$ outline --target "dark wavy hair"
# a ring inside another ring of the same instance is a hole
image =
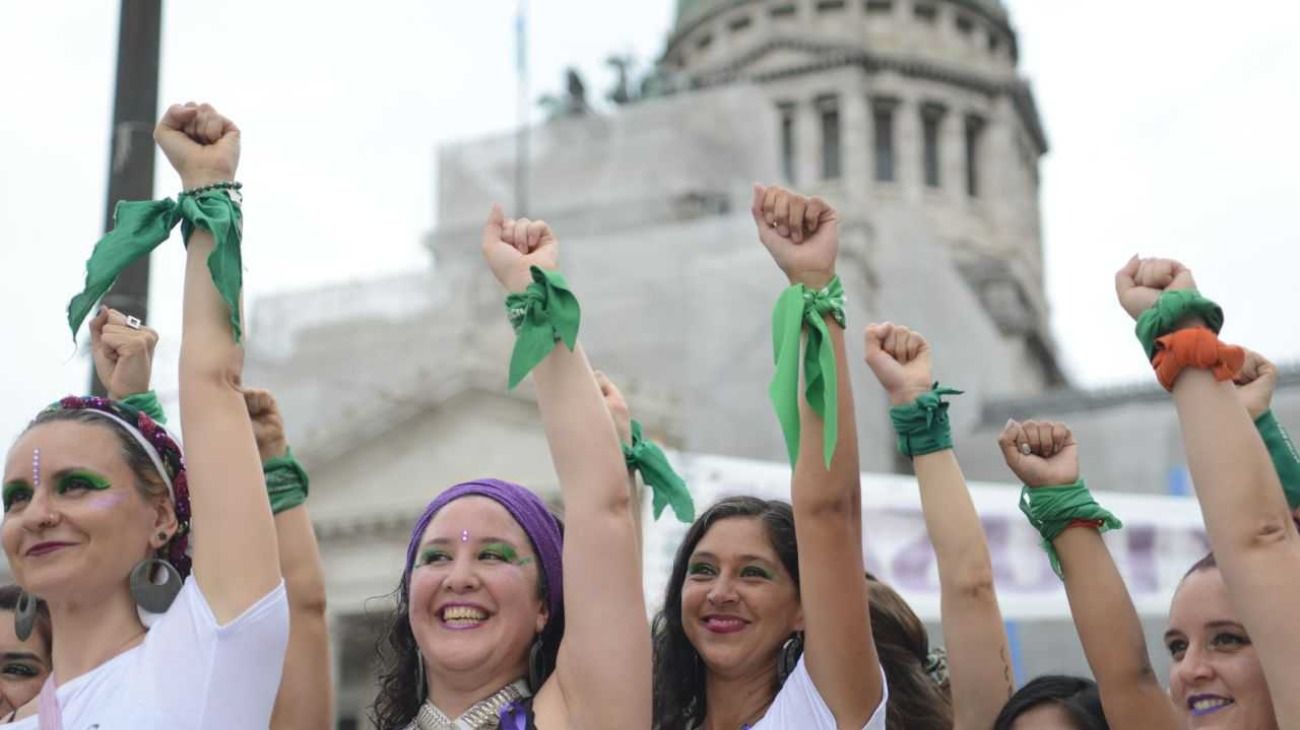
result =
[[[874,642],[888,685],[889,695],[886,710],[886,727],[890,730],[950,730],[953,726],[953,711],[948,683],[938,684],[931,675],[931,651],[925,626],[904,599],[888,585],[880,582],[868,573],[870,592],[870,618]]]
[[[1031,681],[1019,689],[1008,701],[994,722],[993,730],[1009,730],[1020,715],[1044,704],[1055,704],[1070,718],[1076,730],[1110,730],[1103,712],[1098,688],[1095,682],[1084,678],[1061,675],[1043,675]]]
[[[706,714],[705,669],[702,659],[685,634],[681,608],[682,591],[690,556],[709,529],[718,521],[731,518],[755,518],[761,520],[774,550],[798,589],[799,579],[797,545],[792,507],[788,502],[745,496],[724,498],[704,512],[689,528],[676,554],[662,606],[652,625],[654,657],[653,690],[654,727],[660,730],[684,730],[700,723]],[[778,691],[775,658],[773,658],[773,695]]]
[[[33,633],[40,637],[46,654],[47,666],[51,660],[52,644],[52,626],[48,606],[43,600],[33,597],[36,602],[36,613]],[[22,592],[21,587],[15,584],[0,585],[0,611],[16,612],[19,598]]]
[[[379,689],[371,710],[371,719],[379,730],[398,730],[407,726],[415,719],[422,701],[423,688],[419,686],[420,653],[409,623],[409,597],[403,590],[402,582],[399,576],[399,583],[391,595],[396,605],[396,609],[376,647]],[[545,681],[553,671],[564,631],[564,616],[562,610],[550,616],[540,636],[541,648],[539,683]],[[544,602],[548,601],[549,591],[545,571],[539,570],[539,598]],[[563,536],[564,528],[563,519],[553,514]],[[540,554],[530,536],[530,544],[534,552]]]

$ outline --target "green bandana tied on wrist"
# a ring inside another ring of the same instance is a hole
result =
[[[930,390],[918,396],[913,403],[892,407],[889,412],[891,421],[897,434],[897,448],[902,455],[911,458],[949,449],[953,447],[948,412],[949,403],[941,399],[946,395],[959,395],[964,392],[954,388],[943,386],[936,382]]]
[[[1289,506],[1293,511],[1300,506],[1300,454],[1290,436],[1277,420],[1271,410],[1267,410],[1254,421],[1257,429],[1269,453],[1279,478]]]
[[[801,284],[791,286],[782,293],[776,304],[772,318],[774,355],[776,370],[768,391],[783,432],[792,466],[797,462],[800,441],[799,396],[799,353],[803,325],[808,325],[808,336],[803,361],[806,401],[823,422],[825,465],[829,467],[838,439],[838,387],[834,350],[824,316],[829,313],[842,329],[845,325],[845,298],[840,279],[835,275],[824,289],[814,291]]]
[[[1100,521],[1099,532],[1122,528],[1122,521],[1096,503],[1086,486],[1085,481],[1081,478],[1071,485],[1039,487],[1023,487],[1019,506],[1032,526],[1037,529],[1042,537],[1042,546],[1049,557],[1052,568],[1059,578],[1063,576],[1060,560],[1053,544],[1054,539],[1077,520]]]
[[[137,259],[144,257],[168,238],[178,222],[182,223],[182,236],[187,245],[196,226],[211,231],[215,244],[207,262],[215,286],[230,310],[230,322],[236,343],[240,341],[242,333],[239,304],[242,276],[241,250],[242,224],[241,208],[226,191],[213,189],[194,193],[182,193],[174,203],[170,198],[157,201],[121,201],[115,208],[113,229],[96,244],[86,265],[84,289],[69,302],[68,319],[73,337],[96,302],[110,289],[120,272]]]
[[[641,424],[635,420],[631,420],[631,444],[621,444],[626,463],[630,470],[639,471],[645,484],[651,488],[653,493],[653,516],[657,521],[666,506],[671,505],[678,520],[690,524],[694,519],[695,510],[692,497],[684,481],[673,469],[661,448],[652,441],[644,438]]]
[[[309,487],[309,479],[305,470],[293,455],[291,450],[286,449],[285,455],[270,459],[262,464],[269,498],[273,514],[279,514],[284,511],[298,506],[304,503],[308,495]]]
[[[1200,317],[1212,331],[1218,334],[1223,326],[1224,316],[1221,307],[1192,289],[1168,290],[1161,293],[1154,305],[1139,316],[1136,325],[1136,334],[1150,361],[1156,354],[1156,339],[1172,332],[1182,320],[1192,316]]]
[[[508,386],[511,390],[554,349],[556,342],[562,341],[571,352],[575,347],[580,321],[580,309],[578,301],[559,272],[545,270],[533,265],[530,269],[533,280],[523,292],[508,294],[505,303],[510,322],[516,331],[517,337],[510,361]]]
[[[165,412],[154,390],[142,392],[123,397],[120,402],[148,415],[156,424],[166,424]]]

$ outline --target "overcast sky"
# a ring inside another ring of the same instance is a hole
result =
[[[1021,71],[1033,81],[1053,149],[1042,165],[1048,290],[1062,362],[1076,383],[1089,387],[1151,378],[1113,296],[1110,274],[1131,253],[1175,255],[1193,267],[1201,287],[1228,309],[1226,336],[1283,361],[1300,360],[1300,329],[1289,316],[1297,298],[1297,172],[1300,168],[1300,45],[1294,42],[1300,6],[1267,0],[1233,2],[1098,0],[1082,3],[1017,0],[1010,4],[1022,51]],[[160,104],[206,99],[236,120],[244,131],[247,293],[253,309],[261,296],[425,266],[420,238],[434,223],[434,152],[438,144],[511,128],[515,119],[513,0],[400,0],[344,4],[227,0],[217,3],[167,3],[164,14]],[[6,364],[0,382],[0,433],[12,433],[44,403],[86,387],[88,361],[75,355],[63,316],[68,298],[78,290],[91,245],[102,233],[118,7],[112,0],[79,3],[0,3],[0,64],[6,69],[0,119],[0,268],[9,304],[0,324]],[[630,52],[648,61],[657,55],[672,17],[672,0],[531,0],[529,49],[533,95],[558,90],[565,65],[580,66],[595,97],[613,84],[603,60],[612,52]],[[153,320],[173,353],[178,335],[182,250],[175,240],[154,256]],[[174,195],[178,182],[159,154],[156,195]],[[174,388],[175,373],[164,373],[159,386]]]

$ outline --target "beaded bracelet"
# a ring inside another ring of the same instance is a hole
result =
[[[242,183],[237,181],[222,181],[190,189],[181,191],[178,196],[197,196],[204,193],[212,191],[225,191],[228,197],[237,204],[242,205]]]

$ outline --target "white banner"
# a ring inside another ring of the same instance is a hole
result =
[[[1173,591],[1189,566],[1209,550],[1198,505],[1194,498],[1096,491],[1095,499],[1124,522],[1124,528],[1106,534],[1106,541],[1141,615],[1166,616]],[[935,558],[924,524],[916,481],[913,476],[862,474],[864,556],[868,570],[900,592],[924,621],[939,620],[939,588]],[[1003,484],[972,483],[969,489],[987,535],[1002,614],[1009,621],[1070,617],[1062,585],[1051,569],[1038,535],[1018,508],[1020,487]],[[723,497],[740,495],[789,500],[790,467],[782,463],[679,453],[669,455],[690,488],[699,514]],[[644,547],[644,580],[649,610],[657,611],[677,548],[688,527],[674,519],[669,508],[658,522],[646,522]],[[649,492],[644,514],[650,519]]]

